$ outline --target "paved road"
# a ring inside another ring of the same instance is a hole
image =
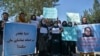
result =
[[[0,44],[0,56],[5,56],[3,55],[2,54],[2,46]],[[77,54],[72,55],[74,56],[79,56],[79,53],[76,47],[76,50]],[[100,52],[95,52],[95,56],[100,56]],[[35,56],[39,56],[37,55],[39,54],[35,55]],[[30,56],[29,54],[28,56]]]

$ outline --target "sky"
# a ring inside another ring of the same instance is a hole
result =
[[[57,6],[56,7],[58,11],[58,16],[61,21],[62,19],[62,21],[67,19],[66,14],[68,12],[79,13],[81,17],[82,14],[83,16],[83,12],[86,8],[88,11],[88,9],[93,7],[93,4],[94,0],[61,0],[57,3],[61,5]]]

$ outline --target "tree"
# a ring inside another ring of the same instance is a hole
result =
[[[55,3],[59,1],[60,0],[2,0],[4,1],[5,9],[8,10],[8,11],[12,17],[14,15],[17,13],[17,14],[21,12],[23,12],[27,13],[27,14],[29,18],[30,13],[31,14],[41,15],[43,10],[43,7],[52,7],[56,4]]]
[[[83,11],[84,13],[83,17],[85,17],[89,19],[87,20],[91,23],[100,23],[100,4],[98,0],[94,0],[93,8],[88,10]]]
[[[100,22],[100,4],[98,0],[94,0],[93,11],[94,9],[94,15],[93,13],[94,17],[99,24]]]

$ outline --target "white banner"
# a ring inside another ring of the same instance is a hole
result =
[[[53,19],[57,19],[57,15],[58,17],[57,13],[57,9],[55,8],[48,8],[44,7],[43,10],[43,16],[44,18]]]
[[[80,18],[79,13],[66,13],[67,15],[67,20],[72,22],[81,23],[81,22]]]

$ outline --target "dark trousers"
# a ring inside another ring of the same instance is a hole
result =
[[[71,47],[71,52],[74,53],[76,53],[76,41],[69,41],[71,42],[70,49]]]
[[[76,42],[74,41],[62,41],[62,54],[68,56],[66,55],[72,56],[74,52],[75,54],[76,52]]]
[[[51,45],[51,54],[61,54],[61,34],[52,34]]]
[[[68,42],[69,43],[68,41],[62,41],[62,55],[67,55],[65,56],[69,55],[69,51],[70,53],[69,48]]]
[[[4,44],[3,43],[3,31],[0,31],[0,45]]]
[[[47,46],[48,38],[48,34],[42,34],[42,33],[38,36],[40,36],[39,39],[39,56],[47,56]]]

